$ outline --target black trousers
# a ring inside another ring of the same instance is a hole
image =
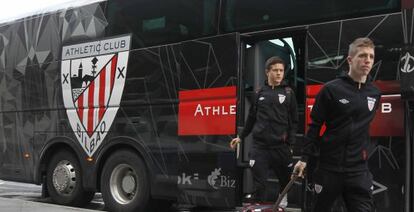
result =
[[[368,171],[364,171],[348,173],[341,173],[320,169],[316,169],[313,174],[312,178],[314,183],[315,193],[313,209],[314,212],[330,212],[334,202],[338,197],[342,196],[348,212],[371,212],[373,208],[372,183],[372,174]]]
[[[291,173],[292,155],[288,146],[287,145],[283,145],[277,148],[267,149],[253,146],[250,152],[250,159],[255,161],[252,170],[254,179],[255,189],[254,198],[258,201],[266,201],[266,182],[268,177],[268,173],[269,169],[274,171],[279,180],[280,184],[280,189],[282,189],[288,184],[290,177]]]

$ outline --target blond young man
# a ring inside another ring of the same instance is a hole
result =
[[[373,42],[368,38],[358,38],[350,44],[347,60],[350,70],[342,76],[325,84],[317,95],[311,114],[311,122],[305,138],[305,142],[302,159],[294,166],[294,172],[302,176],[308,159],[313,156],[317,164],[312,176],[314,184],[315,196],[313,211],[318,212],[330,211],[333,204],[338,197],[342,196],[348,211],[357,212],[369,212],[373,209],[372,184],[372,176],[368,169],[369,126],[374,117],[380,101],[380,91],[371,82],[369,74],[373,66],[375,54]],[[320,129],[324,123],[327,131],[320,137]]]

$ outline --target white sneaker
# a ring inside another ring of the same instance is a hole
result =
[[[279,205],[279,207],[285,209],[287,207],[288,203],[287,195],[285,195],[282,199]]]

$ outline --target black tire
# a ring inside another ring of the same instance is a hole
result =
[[[95,192],[85,191],[82,184],[82,171],[80,167],[79,163],[75,156],[71,153],[67,151],[59,151],[54,155],[48,165],[46,178],[47,190],[52,200],[58,204],[81,207],[89,203],[93,198]]]
[[[119,150],[110,156],[107,160],[102,171],[101,184],[101,190],[106,209],[112,212],[144,212],[150,197],[150,182],[146,167],[142,159],[134,152],[127,150]]]

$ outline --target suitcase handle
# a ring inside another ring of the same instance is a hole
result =
[[[288,192],[298,177],[299,176],[295,173],[293,173],[291,178],[290,180],[278,197],[278,198],[274,204],[273,207],[273,212],[279,212],[279,206],[284,196],[287,195]]]

